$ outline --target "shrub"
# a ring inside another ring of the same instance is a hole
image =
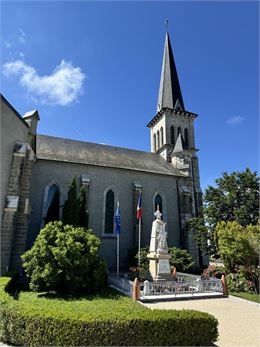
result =
[[[105,264],[98,255],[101,241],[95,236],[91,230],[87,230],[83,228],[75,228],[69,225],[65,225],[61,222],[56,221],[48,224],[41,230],[32,248],[22,255],[23,265],[24,269],[30,280],[30,288],[35,291],[45,291],[70,292],[74,293],[79,292],[94,292],[103,287],[105,283],[106,273],[106,268]]]
[[[171,255],[170,264],[172,266],[176,267],[177,271],[182,272],[184,272],[191,268],[195,263],[192,257],[186,250],[175,247],[169,247],[169,254]],[[140,249],[140,268],[141,266],[140,272],[145,274],[149,273],[149,260],[147,256],[149,252],[149,246],[147,246]],[[133,267],[133,268],[137,267],[138,261],[138,251],[134,250],[136,251],[136,253],[133,258],[133,251],[129,250],[128,253],[128,262],[129,268]]]
[[[259,293],[259,284],[260,270],[259,266],[251,265],[243,266],[241,265],[237,267],[236,271],[242,273],[245,277],[252,285],[250,285],[252,291]]]
[[[7,294],[4,289],[10,279],[6,278],[0,278],[0,291],[1,313],[0,338],[5,342],[18,345],[39,346],[53,345],[58,346],[141,346],[179,346],[212,345],[218,336],[217,326],[218,322],[211,314],[190,310],[151,310],[147,309],[141,310],[135,308],[137,304],[132,302],[133,306],[132,310],[127,307],[126,312],[117,316],[110,307],[109,302],[104,306],[104,310],[95,316],[93,312],[85,312],[84,316],[79,316],[77,311],[63,312],[48,311],[44,312],[41,307],[41,301],[34,307],[29,307],[27,303],[17,301]]]
[[[177,271],[182,272],[184,272],[192,267],[195,263],[192,257],[186,250],[175,247],[171,247],[170,246],[169,251],[170,256],[171,254],[170,265],[175,267]]]
[[[226,276],[227,285],[229,290],[232,292],[253,292],[255,291],[255,287],[253,282],[247,280],[245,274],[242,273],[242,272],[239,272],[235,273],[231,273]]]
[[[202,274],[201,277],[203,279],[209,279],[210,277],[214,277],[220,279],[221,279],[223,273],[224,274],[225,274],[225,270],[223,266],[210,265],[205,269],[204,269]]]

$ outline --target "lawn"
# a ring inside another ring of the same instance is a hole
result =
[[[19,292],[12,286],[13,291],[7,293],[5,289],[10,282],[10,278],[1,277],[0,282],[0,310],[2,314],[0,322],[0,339],[10,344],[34,346],[50,345],[63,346],[87,345],[92,346],[130,346],[148,345],[152,346],[163,345],[167,346],[172,345],[179,346],[212,345],[218,338],[217,319],[207,313],[190,310],[151,310],[110,288],[106,288],[103,292],[95,296],[59,296],[53,293],[37,293],[24,290]]]
[[[253,293],[237,292],[230,292],[230,295],[236,296],[247,300],[253,301],[259,303],[260,303],[260,295],[258,294]]]
[[[28,291],[21,291],[18,296],[19,307],[20,305],[26,310],[37,312],[38,310],[44,315],[49,315],[59,317],[72,317],[75,319],[81,319],[86,318],[94,320],[106,313],[108,314],[110,318],[116,318],[128,316],[136,313],[140,311],[146,311],[147,308],[128,297],[112,289],[108,288],[102,294],[95,296],[76,297],[70,296],[59,296],[52,294],[41,293],[41,294]]]

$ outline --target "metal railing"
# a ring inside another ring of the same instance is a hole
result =
[[[108,275],[108,285],[113,287],[121,291],[127,295],[132,296],[132,290],[133,282],[128,279],[129,278],[117,277],[113,275]]]
[[[166,281],[145,281],[140,283],[140,291],[142,297],[150,296],[163,295],[173,295],[177,296],[181,294],[188,294],[192,295],[197,294],[218,293],[223,294],[223,290],[222,283],[220,279],[213,278],[207,279],[203,279],[199,276],[188,274],[181,273],[177,273],[177,277],[176,280]],[[117,277],[111,273],[108,277],[108,285],[126,294],[127,295],[132,296],[133,290],[133,282],[126,277]]]
[[[202,280],[199,276],[195,279],[188,279],[189,275],[182,277],[177,277],[177,280],[173,281],[166,281],[150,282],[146,281],[140,284],[141,296],[160,295],[167,295],[172,294],[176,295],[183,294],[191,294],[191,295],[200,293],[223,293],[222,283],[220,279],[212,278],[208,280]]]

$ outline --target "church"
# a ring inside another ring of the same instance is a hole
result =
[[[141,247],[149,245],[154,213],[158,205],[162,214],[162,218],[166,225],[168,245],[187,249],[192,255],[198,266],[203,264],[206,260],[200,252],[187,225],[188,220],[198,215],[202,202],[197,151],[195,145],[194,122],[198,115],[186,110],[183,99],[171,45],[169,33],[166,33],[156,113],[147,125],[150,130],[151,151],[147,152],[39,134],[37,132],[37,124],[40,119],[37,110],[30,111],[21,116],[9,102],[1,94],[1,122],[2,126],[1,153],[1,275],[8,271],[19,268],[21,264],[20,255],[31,247],[41,228],[44,227],[47,213],[55,192],[59,193],[59,214],[61,219],[63,207],[72,179],[76,178],[77,186],[85,186],[87,203],[88,225],[101,240],[101,255],[107,263],[109,270],[114,271],[116,267],[116,251],[117,243],[114,218],[117,202],[120,202],[121,231],[120,238],[120,269],[125,270],[128,250],[138,246],[138,222],[136,214],[139,193],[142,193],[142,206]]]

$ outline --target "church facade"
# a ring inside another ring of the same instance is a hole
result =
[[[128,250],[138,245],[138,221],[136,217],[136,211],[140,190],[142,194],[142,205],[143,211],[141,237],[141,246],[147,246],[150,242],[151,226],[154,219],[154,212],[159,205],[166,228],[168,239],[168,245],[187,249],[193,256],[197,264],[202,265],[203,259],[187,225],[187,221],[198,214],[202,199],[197,155],[195,146],[194,121],[197,115],[185,109],[168,32],[165,39],[160,85],[156,113],[147,126],[150,130],[151,144],[151,152],[140,151],[37,134],[38,112],[35,110],[27,113],[22,117],[2,95],[1,97],[2,136],[1,143],[1,182],[1,273],[20,267],[20,255],[31,246],[40,230],[45,224],[46,216],[55,192],[59,192],[59,214],[62,219],[62,210],[72,178],[76,177],[78,188],[82,185],[86,186],[88,221],[89,226],[101,240],[101,255],[107,263],[110,270],[116,270],[116,236],[114,218],[117,202],[120,202],[121,229],[120,240],[120,268],[125,269]]]

